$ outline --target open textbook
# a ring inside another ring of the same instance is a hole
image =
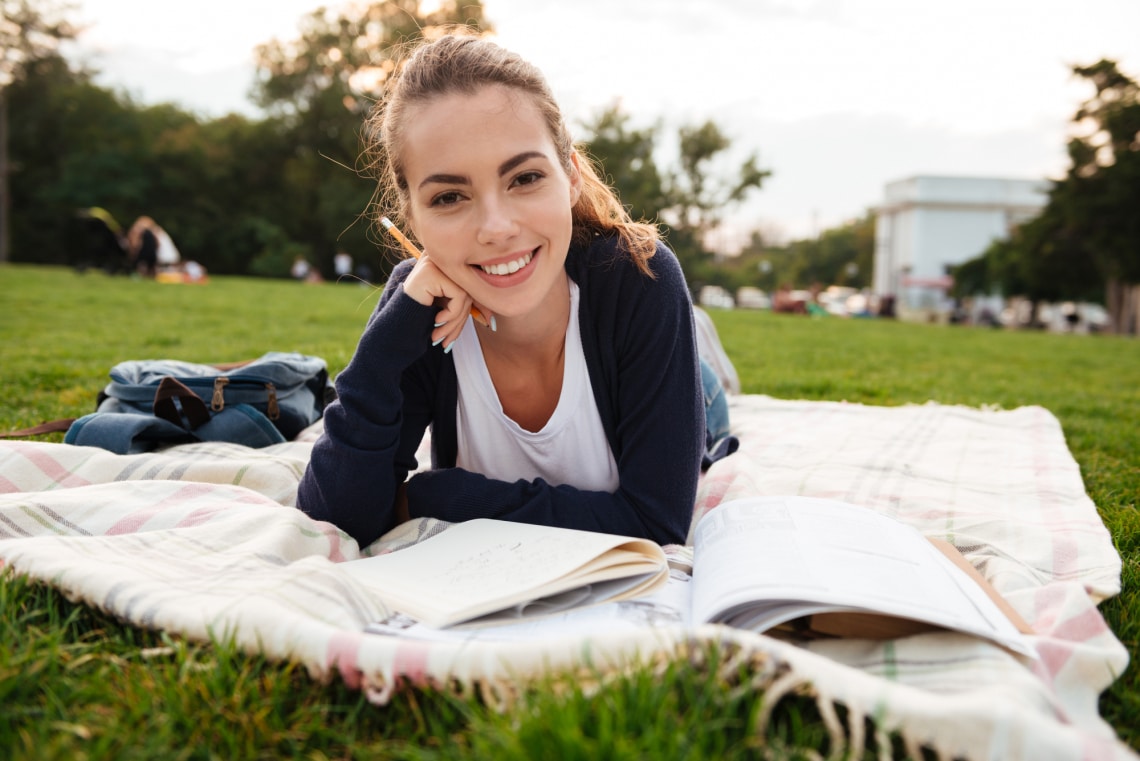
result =
[[[500,625],[471,629],[439,629],[408,608],[395,604],[396,615],[369,625],[366,631],[417,638],[510,640],[578,636],[649,626],[693,626],[714,623],[797,638],[831,637],[892,638],[944,628],[988,639],[1012,651],[1035,657],[1035,651],[1023,634],[1031,631],[1021,618],[949,543],[927,539],[914,528],[872,510],[838,501],[801,497],[754,497],[723,503],[701,519],[695,530],[691,556],[672,556],[668,583],[647,594],[583,609],[573,608],[527,621],[499,619]],[[562,572],[542,558],[526,571],[516,574],[537,586]]]
[[[480,625],[520,619],[648,594],[665,584],[668,574],[667,561],[661,547],[649,540],[561,528],[555,528],[490,519],[477,519],[456,524],[443,532],[397,552],[346,562],[340,566],[361,583],[374,590],[387,606],[429,626]]]

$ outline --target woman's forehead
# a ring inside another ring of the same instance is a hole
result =
[[[514,118],[526,121],[536,120],[540,123],[544,121],[541,112],[532,96],[526,92],[500,84],[487,84],[470,91],[451,91],[442,93],[411,105],[407,110],[403,126],[406,133],[418,125],[435,122],[454,122],[466,119],[476,120]]]
[[[487,86],[470,93],[450,93],[439,96],[408,110],[402,143],[403,163],[409,173],[435,171],[434,167],[444,165],[494,163],[524,151],[539,151],[555,161],[553,141],[539,108],[528,95],[499,86]]]

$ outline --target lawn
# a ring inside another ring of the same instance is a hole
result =
[[[716,670],[669,667],[662,673],[641,672],[588,696],[575,689],[539,690],[505,716],[478,704],[427,691],[408,691],[388,709],[378,709],[341,684],[318,685],[300,668],[244,655],[221,643],[196,645],[123,625],[97,612],[68,602],[52,589],[11,576],[0,580],[0,746],[13,758],[534,758],[753,758],[761,741],[779,749],[825,745],[826,732],[808,702],[781,711],[765,739],[753,732],[760,703],[754,694],[708,676]],[[1042,405],[1058,416],[1089,491],[1124,558],[1124,593],[1102,605],[1102,612],[1135,659],[1140,629],[1138,582],[1140,525],[1140,345],[1133,339],[791,316],[745,311],[712,314],[746,391],[791,399],[845,400],[881,406],[935,401],[980,406]],[[215,362],[253,357],[270,349],[323,356],[334,373],[345,365],[379,292],[360,285],[306,284],[220,277],[203,286],[169,285],[52,268],[0,267],[0,372],[6,393],[0,408],[0,430],[87,413],[114,362],[151,356]],[[1134,663],[1102,699],[1101,712],[1131,746],[1140,750],[1140,677]]]

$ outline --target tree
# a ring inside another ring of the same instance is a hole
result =
[[[34,3],[30,0],[0,0],[0,262],[7,262],[10,258],[11,202],[9,192],[9,176],[11,169],[8,148],[8,90],[10,85],[23,79],[30,64],[55,53],[63,40],[73,38],[76,32],[61,16],[66,7],[46,2]]]
[[[691,269],[698,269],[707,252],[704,241],[707,235],[718,227],[729,209],[743,201],[751,191],[759,189],[771,172],[760,168],[756,153],[749,155],[742,165],[725,179],[725,174],[714,171],[715,162],[731,147],[731,141],[714,121],[710,120],[695,126],[684,126],[679,129],[679,169],[669,173],[666,183],[666,193],[669,203],[663,215],[670,228],[669,239],[683,264],[688,263]]]
[[[996,286],[1008,295],[1022,295],[1034,302],[1046,300],[1091,300],[1098,289],[1107,303],[1111,331],[1135,334],[1140,274],[1140,180],[1140,86],[1118,70],[1114,61],[1102,60],[1088,67],[1073,66],[1074,74],[1094,84],[1095,94],[1081,105],[1073,120],[1080,132],[1068,142],[1070,166],[1066,177],[1053,183],[1043,212],[1014,232],[1008,241],[993,244],[978,261],[968,262],[956,269],[957,292],[964,296],[968,287],[991,289]]]
[[[771,172],[759,168],[757,155],[752,154],[738,168],[726,170],[722,165],[732,142],[714,122],[681,126],[678,131],[678,156],[672,169],[662,172],[654,157],[660,123],[640,130],[629,127],[629,117],[615,104],[584,125],[587,133],[584,143],[635,218],[649,220],[664,226],[667,239],[680,261],[690,284],[719,282],[724,276],[709,256],[705,242],[706,236],[719,226],[728,210],[745,199],[749,193],[760,188]]]
[[[171,104],[140,106],[125,95],[94,85],[87,72],[75,71],[60,56],[47,56],[29,63],[24,77],[9,88],[13,164],[13,259],[80,266],[111,263],[92,261],[87,230],[76,212],[91,206],[103,207],[124,226],[141,214],[152,216],[169,231],[184,256],[219,274],[245,274],[257,256],[292,254],[298,245],[285,234],[290,209],[279,200],[290,195],[282,170],[293,149],[277,119],[250,120],[237,114],[206,121]],[[288,263],[276,273],[287,275]]]
[[[862,217],[835,228],[823,231],[817,238],[794,241],[788,247],[790,261],[785,281],[805,285],[813,283],[830,284],[859,288],[867,286],[873,263],[875,216],[869,212]]]
[[[618,104],[613,104],[582,125],[589,136],[586,142],[589,157],[598,164],[604,179],[615,188],[621,201],[634,219],[656,222],[668,204],[661,174],[654,158],[659,124],[641,129],[631,128],[629,114],[623,112]]]
[[[488,32],[481,1],[444,0],[434,12],[421,13],[419,0],[387,0],[383,2],[350,5],[338,14],[322,7],[302,19],[299,39],[287,41],[274,40],[256,48],[258,71],[253,93],[255,101],[278,119],[294,149],[283,161],[288,195],[279,200],[289,208],[285,232],[311,252],[316,266],[329,274],[337,250],[370,251],[373,247],[369,226],[362,216],[373,194],[373,185],[358,172],[361,123],[387,78],[395,69],[403,46],[419,37],[430,37],[450,26],[459,25]]]
[[[1094,260],[1104,282],[1111,327],[1114,332],[1137,333],[1135,297],[1140,279],[1140,216],[1135,212],[1140,206],[1140,85],[1120,71],[1115,62],[1103,59],[1090,66],[1073,66],[1074,73],[1093,84],[1096,93],[1083,104],[1074,117],[1074,122],[1087,133],[1076,137],[1069,142],[1070,169],[1067,176],[1055,186],[1044,214],[1073,239],[1077,239]]]
[[[861,288],[868,286],[872,272],[875,241],[875,215],[870,211],[837,227],[825,230],[816,237],[791,241],[785,245],[770,245],[760,232],[754,232],[751,240],[730,265],[739,274],[733,285],[753,285],[770,291],[782,284],[801,287],[806,287],[814,283]]]
[[[143,167],[132,152],[141,150],[130,106],[123,103],[113,93],[93,85],[87,72],[76,72],[57,54],[29,61],[22,78],[8,87],[12,168],[12,258],[25,261],[78,264],[84,247],[76,214],[80,208],[95,206],[107,207],[120,217],[128,201],[143,194]]]

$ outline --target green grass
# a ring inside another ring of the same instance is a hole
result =
[[[338,683],[319,685],[300,668],[238,653],[225,643],[199,644],[129,627],[92,609],[70,603],[49,587],[10,577],[0,581],[0,745],[11,759],[250,758],[699,758],[804,757],[794,749],[827,747],[827,736],[810,700],[783,702],[762,737],[756,730],[761,701],[750,688],[716,676],[716,669],[675,664],[659,672],[646,669],[587,695],[571,681],[537,687],[512,711],[501,715],[478,703],[428,691],[408,691],[383,710]],[[1100,608],[1135,660],[1140,633],[1140,512],[1140,428],[1140,346],[1134,339],[1022,333],[865,320],[819,319],[738,311],[712,314],[746,391],[784,398],[839,400],[887,405],[933,401],[971,405],[1042,405],[1058,416],[1089,491],[1124,557],[1124,592]],[[267,350],[298,351],[325,357],[334,373],[346,364],[378,293],[365,287],[217,277],[206,286],[172,286],[54,268],[0,267],[0,375],[5,393],[0,409],[0,429],[8,430],[89,412],[112,364],[123,359],[174,357],[191,361],[224,361],[257,356]],[[1126,742],[1140,750],[1140,677],[1134,664],[1103,697],[1100,710]]]

